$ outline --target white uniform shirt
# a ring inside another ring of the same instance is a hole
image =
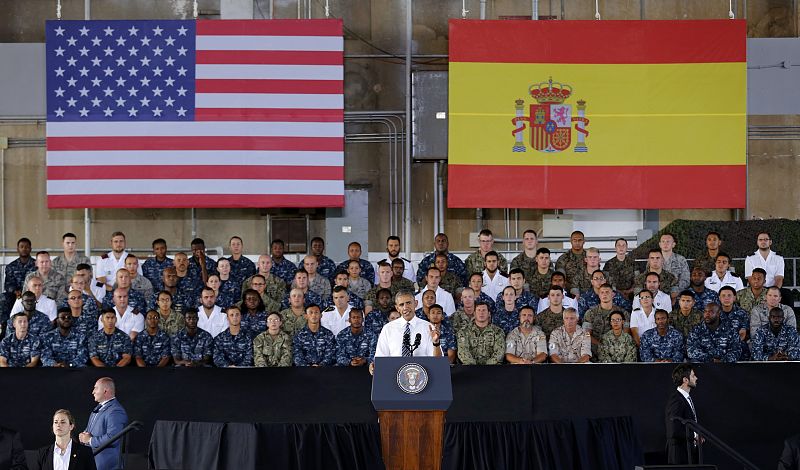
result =
[[[401,257],[398,257],[403,261],[404,265],[403,277],[407,279],[413,283],[416,283],[415,274],[412,262],[409,261]],[[379,267],[376,262],[374,265],[374,270],[375,274],[374,283],[376,286],[379,282],[378,273]],[[391,265],[393,260],[388,258],[386,258],[380,261],[385,261]]]
[[[144,330],[145,325],[144,316],[143,314],[134,314],[132,307],[128,306],[123,315],[120,315],[119,311],[115,305],[114,310],[116,314],[116,327],[130,336],[131,331],[140,332]],[[98,321],[98,330],[102,330],[102,314]]]
[[[437,287],[436,294],[436,303],[442,307],[446,316],[450,316],[456,311],[454,300],[452,295],[441,287]],[[429,289],[426,285],[415,297],[418,306],[422,306],[422,294]]]
[[[673,310],[672,305],[672,301],[671,296],[659,290],[653,300],[653,306],[657,309],[661,309],[670,312]],[[633,309],[637,309],[641,307],[638,295],[636,295],[633,300],[632,307]]]
[[[95,274],[95,278],[99,278],[105,276],[106,280],[106,284],[113,286],[116,280],[116,272],[120,269],[125,268],[125,260],[128,255],[128,251],[123,251],[118,261],[115,257],[113,251],[109,251],[106,256],[106,258],[101,258],[97,263]],[[137,271],[138,275],[143,275],[141,264],[140,262]]]
[[[344,329],[350,327],[349,315],[352,308],[348,303],[348,305],[342,316],[340,315],[338,309],[334,306],[329,310],[322,312],[321,323],[322,326],[330,330],[335,336]]]
[[[640,338],[644,332],[656,327],[655,318],[655,312],[657,308],[654,306],[649,315],[646,315],[643,310],[639,308],[634,310],[631,315],[630,328],[636,328]]]
[[[57,313],[57,307],[55,301],[42,294],[36,303],[36,310],[46,314],[51,321],[55,320]],[[10,313],[10,319],[14,314],[24,311],[21,303],[21,299],[16,299],[14,304]]]
[[[762,268],[767,272],[764,286],[773,286],[775,281],[775,276],[784,276],[784,258],[770,249],[766,261],[757,251],[745,259],[745,276],[746,278],[750,277],[754,268]]]
[[[572,308],[578,311],[578,304],[577,300],[571,297],[568,297],[566,291],[563,291],[564,293],[562,304],[564,308]],[[550,306],[549,298],[550,297],[546,296],[540,299],[537,305],[537,314],[542,312]]]
[[[486,270],[483,270],[483,284],[481,291],[488,295],[491,299],[496,299],[498,296],[509,283],[508,278],[504,276],[499,271],[496,271],[494,278],[490,278]]]
[[[227,316],[224,314],[219,306],[215,305],[210,316],[207,315],[203,306],[198,309],[198,327],[209,333],[212,337],[216,337],[220,333],[229,327]]]
[[[720,279],[716,271],[713,271],[710,276],[705,279],[705,287],[718,293],[721,287],[726,286],[731,286],[738,291],[743,289],[743,283],[741,279],[735,276],[729,271],[725,273],[723,279]]]
[[[401,317],[386,324],[382,329],[377,343],[375,357],[402,357],[402,346],[404,333],[407,321]],[[430,333],[430,323],[415,316],[410,322],[410,341],[413,346],[417,334],[421,334],[421,341],[419,347],[413,351],[413,356],[434,356],[434,351]]]

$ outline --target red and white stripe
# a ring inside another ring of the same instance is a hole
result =
[[[47,191],[49,208],[118,207],[340,207],[344,205],[343,42],[341,20],[237,20],[229,21],[197,21],[195,122],[47,122]]]

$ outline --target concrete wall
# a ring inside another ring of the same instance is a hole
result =
[[[29,236],[37,247],[57,247],[63,231],[73,231],[83,240],[83,210],[47,210],[45,199],[45,158],[43,146],[18,148],[20,139],[44,139],[43,123],[23,123],[0,123],[0,137],[10,137],[13,146],[5,151],[3,187],[5,222],[3,228],[4,247],[12,249],[18,236]],[[799,197],[796,193],[798,140],[751,140],[749,148],[749,216],[798,218]],[[346,54],[374,54],[380,52],[356,37],[353,33],[379,47],[402,57],[405,45],[405,2],[397,0],[331,0],[332,14],[346,20]],[[147,249],[155,236],[164,237],[171,246],[187,246],[193,234],[188,210],[119,210],[92,210],[92,236],[96,247],[105,247],[112,230],[123,230],[128,234],[129,245]],[[351,143],[346,144],[346,184],[370,189],[370,251],[383,251],[389,224],[389,157],[387,144]],[[404,110],[405,69],[401,60],[383,58],[346,60],[346,110]],[[728,0],[604,0],[600,2],[602,19],[698,19],[727,17]],[[208,246],[225,245],[230,235],[242,235],[249,252],[260,252],[267,247],[267,210],[211,210],[197,209],[196,218],[197,235],[205,238]],[[443,54],[447,52],[447,19],[460,17],[461,2],[456,0],[415,0],[413,37],[415,54]],[[55,18],[54,0],[6,0],[4,20],[0,20],[0,42],[43,42],[43,20]],[[417,163],[412,166],[412,251],[424,251],[432,248],[434,192],[432,163]],[[752,37],[788,37],[797,36],[798,10],[793,0],[747,0],[748,34]],[[182,18],[191,17],[191,0],[92,0],[91,13],[94,18]],[[511,221],[511,231],[507,233],[503,209],[483,210],[483,224],[501,237],[520,235],[525,228],[542,229],[542,210],[520,210],[518,225]],[[451,209],[444,212],[452,249],[467,250],[469,233],[476,230],[475,210]],[[539,14],[574,19],[592,19],[595,13],[593,0],[539,0]],[[517,0],[486,0],[487,18],[530,15],[530,2]],[[737,216],[732,210],[659,211],[662,226],[677,218],[729,220]],[[751,126],[779,125],[798,126],[797,117],[759,116],[750,118]],[[296,18],[298,4],[292,0],[274,0],[276,18]],[[83,0],[64,0],[64,19],[83,19]],[[348,132],[375,133],[386,132],[378,125],[348,124]],[[443,70],[442,61],[418,59],[414,70]],[[201,0],[201,12],[212,18],[219,9],[218,1]],[[321,212],[312,215],[311,236],[325,233]],[[480,1],[467,0],[468,18],[478,18]],[[260,0],[255,16],[267,15],[269,0]],[[322,2],[313,1],[312,16],[322,17]],[[743,16],[744,0],[734,2],[738,18]]]

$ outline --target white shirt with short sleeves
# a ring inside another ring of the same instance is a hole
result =
[[[352,308],[348,303],[348,305],[342,316],[340,315],[338,309],[334,306],[331,310],[327,310],[322,313],[321,322],[322,326],[330,330],[335,336],[344,329],[350,327],[349,315]]]
[[[450,316],[456,311],[453,295],[437,285],[436,296],[436,303],[442,307],[446,316]],[[422,294],[429,289],[426,285],[415,297],[418,306],[422,306]]]
[[[42,294],[36,303],[36,310],[46,314],[51,321],[55,320],[57,313],[57,307],[55,301]],[[21,299],[16,299],[14,304],[10,313],[10,317],[17,313],[21,312],[24,310],[21,303]]]
[[[431,340],[430,331],[431,324],[427,321],[414,316],[410,322],[401,317],[386,324],[382,329],[376,347],[375,357],[402,357],[402,348],[403,340],[406,324],[410,323],[410,341],[413,346],[417,334],[421,334],[421,341],[419,347],[413,351],[413,356],[434,356],[434,347]]]
[[[227,316],[224,314],[219,306],[215,305],[210,316],[206,314],[204,307],[201,306],[198,310],[198,327],[209,333],[212,337],[216,337],[220,333],[229,327]]]
[[[716,271],[713,271],[709,277],[705,281],[705,287],[718,293],[722,286],[731,286],[738,291],[743,289],[743,281],[739,278],[727,270],[722,280],[720,279]]]
[[[758,251],[749,256],[745,260],[745,277],[749,278],[752,274],[753,269],[758,268],[763,268],[766,272],[765,287],[773,286],[775,282],[775,276],[784,276],[784,258],[770,249],[766,261]]]

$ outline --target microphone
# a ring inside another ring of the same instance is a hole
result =
[[[402,345],[407,347],[410,349],[411,349],[410,338],[410,333],[405,333],[403,337],[402,344]]]
[[[419,333],[417,333],[415,337],[415,341],[413,345],[414,346],[410,346],[412,353],[420,346],[421,340],[421,334]]]

